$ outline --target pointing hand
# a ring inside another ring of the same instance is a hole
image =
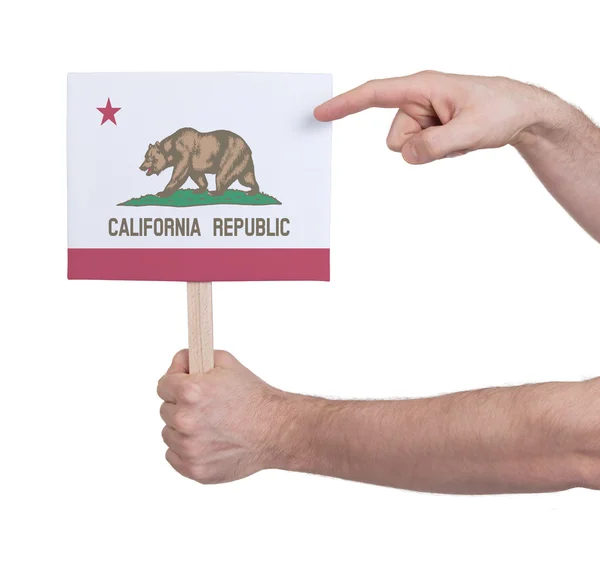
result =
[[[505,78],[465,76],[426,71],[411,76],[370,81],[330,100],[315,109],[315,117],[322,121],[336,120],[372,107],[398,108],[387,139],[387,145],[392,151],[400,152],[409,164],[422,164],[479,149],[499,147],[510,144],[515,145],[524,140],[529,132],[544,120],[542,112],[550,110],[544,101],[554,96],[539,88]]]

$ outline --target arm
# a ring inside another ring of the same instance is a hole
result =
[[[424,72],[412,76],[372,81],[328,101],[315,110],[316,118],[327,121],[338,119],[370,107],[399,108],[387,140],[389,149],[400,152],[410,164],[421,164],[475,150],[510,145],[515,146],[548,190],[582,227],[600,242],[600,130],[580,111],[543,89],[504,78],[450,75],[434,72]]]
[[[215,353],[215,372],[204,376],[187,375],[188,361],[186,351],[177,354],[168,373],[159,383],[158,393],[165,401],[160,412],[166,424],[163,436],[168,446],[167,459],[181,474],[204,483],[231,481],[268,468],[306,472],[419,491],[466,494],[555,491],[579,486],[600,489],[600,379],[577,383],[553,383],[510,388],[480,390],[425,399],[378,401],[337,401],[285,393],[264,383],[228,353]]]
[[[509,388],[486,389],[431,398],[401,401],[333,402],[325,400],[305,400],[297,405],[297,423],[295,432],[284,440],[291,454],[281,467],[406,489],[443,493],[474,494],[558,491],[574,487],[600,487],[600,380],[582,383],[555,383]]]
[[[515,146],[546,188],[563,207],[591,236],[600,242],[600,129],[580,111],[554,96],[546,94],[548,101],[540,112],[538,124],[523,133]]]

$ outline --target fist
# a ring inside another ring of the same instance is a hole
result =
[[[270,458],[278,424],[278,416],[287,394],[268,385],[240,363],[229,352],[215,351],[215,367],[210,373],[202,375],[189,375],[188,350],[183,350],[176,354],[168,371],[159,381],[157,391],[159,396],[164,402],[159,411],[165,424],[162,435],[167,446],[166,459],[177,472],[201,483],[218,483],[240,479],[270,466]]]

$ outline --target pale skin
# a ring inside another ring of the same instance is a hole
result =
[[[574,383],[563,382],[477,390],[424,399],[367,401],[331,400],[288,393],[268,385],[226,352],[215,352],[215,369],[207,375],[190,375],[187,352],[180,351],[158,385],[168,461],[180,474],[205,484],[236,480],[265,469],[278,469],[318,474],[399,488],[431,492],[469,494],[545,492],[581,487],[600,490],[600,378]],[[590,235],[600,242],[600,131],[582,112],[544,90],[504,78],[470,77],[427,72],[407,77],[372,81],[327,102],[314,110],[317,120],[335,120],[374,106],[398,109],[387,140],[389,149],[400,152],[409,164],[420,164],[480,149],[514,145],[550,193]]]

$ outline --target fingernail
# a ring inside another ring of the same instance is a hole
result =
[[[419,162],[419,155],[415,146],[412,142],[407,145],[407,149],[406,154],[407,158],[405,158],[408,163],[415,164]]]
[[[410,148],[411,154],[412,158],[413,156],[414,161],[419,161],[419,155],[415,145],[413,143]]]

